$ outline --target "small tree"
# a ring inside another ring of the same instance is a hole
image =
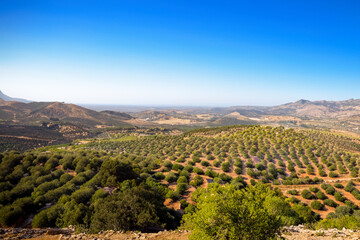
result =
[[[183,223],[186,229],[193,230],[189,239],[240,239],[267,239],[276,237],[279,233],[281,222],[279,216],[273,215],[265,206],[265,202],[267,198],[272,196],[276,193],[265,185],[259,184],[255,186],[248,186],[246,189],[238,190],[232,185],[228,185],[222,186],[218,184],[210,184],[207,190],[199,188],[194,195],[194,200],[196,204],[195,212],[186,213],[183,219]]]

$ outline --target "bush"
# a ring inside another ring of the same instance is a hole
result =
[[[180,171],[184,168],[181,164],[175,163],[174,165],[173,163],[172,169],[176,171]]]
[[[166,175],[165,180],[170,183],[177,181],[175,180],[177,180],[177,176],[172,172],[170,172]]]
[[[344,216],[340,218],[334,218],[330,216],[329,218],[321,220],[316,226],[317,229],[331,229],[335,228],[340,230],[344,228],[349,229],[359,229],[360,227],[360,223],[359,219],[353,216]],[[329,215],[334,215],[330,213]]]
[[[338,205],[336,202],[330,199],[325,199],[323,202],[325,205],[336,208]]]
[[[335,199],[336,200],[342,202],[344,202],[346,199],[341,193],[337,192],[336,191],[334,195]]]
[[[350,192],[352,192],[355,188],[356,190],[354,183],[351,181],[350,180],[344,189],[345,191]]]
[[[333,185],[337,188],[343,189],[345,187],[340,183],[336,183]]]
[[[193,166],[188,164],[188,165],[185,166],[183,170],[184,170],[190,173],[193,172],[194,167]]]
[[[255,166],[255,168],[259,170],[259,171],[266,170],[266,168],[263,164],[259,163],[258,162]]]
[[[232,177],[224,173],[221,173],[223,174],[219,174],[221,175],[219,176],[222,181],[227,182],[229,183],[232,179]]]
[[[207,167],[211,165],[208,161],[204,160],[202,162],[201,160],[201,165]]]
[[[193,177],[195,178],[190,182],[190,186],[191,185],[195,187],[200,186],[204,183],[204,181],[202,177],[197,175],[198,176]]]
[[[178,183],[176,188],[176,192],[177,192],[181,195],[185,193],[186,192],[188,188],[188,184],[186,183]]]
[[[196,166],[193,170],[193,172],[199,175],[203,175],[204,173],[205,172],[201,169],[197,167]]]
[[[213,178],[218,177],[219,174],[216,172],[208,168],[207,170],[206,168],[205,175],[210,177]]]
[[[221,164],[221,169],[225,172],[229,172],[230,170],[230,162],[225,162]]]
[[[311,208],[315,209],[316,210],[323,210],[324,206],[320,201],[316,200],[315,200],[311,202]]]
[[[172,168],[173,165],[171,161],[168,160],[164,162],[163,165],[164,167],[168,168]]]
[[[329,177],[334,178],[336,178],[340,176],[336,173],[332,171],[329,172]]]
[[[292,197],[288,199],[289,202],[295,204],[300,202],[300,200],[295,197]]]
[[[339,206],[337,207],[336,207],[335,211],[336,217],[340,218],[347,215],[351,215],[353,213],[353,209],[351,207],[347,206]]]
[[[314,197],[314,195],[308,190],[306,189],[301,192],[301,196],[306,199],[313,199]]]
[[[333,187],[329,184],[325,184],[324,182],[321,186],[321,188],[323,188],[327,194],[334,195],[334,194],[336,191],[334,187]]]
[[[154,175],[157,180],[161,180],[165,179],[165,175],[163,173],[159,172],[156,172],[158,173],[154,173],[156,174]]]
[[[317,199],[319,199],[323,200],[327,199],[327,196],[321,191],[319,191],[315,194]]]
[[[148,227],[159,227],[169,222],[171,216],[163,204],[164,200],[163,196],[154,190],[147,189],[144,187],[139,186],[122,192],[113,194],[108,196],[99,202],[99,204],[95,205],[94,214],[91,220],[90,230],[93,232],[98,232],[102,230],[126,231],[135,230],[142,230]]]
[[[235,170],[234,170],[237,175],[241,175],[243,171],[243,169],[242,168],[236,167]]]
[[[320,216],[314,212],[313,212],[309,206],[305,206],[300,204],[295,204],[294,206],[293,204],[293,209],[297,212],[299,216],[302,221],[303,222],[307,223],[311,223],[315,222],[320,219]]]
[[[287,194],[294,195],[299,195],[299,192],[296,190],[289,190],[288,189]]]
[[[214,168],[215,167],[219,167],[221,163],[220,162],[220,161],[215,160],[213,163]]]
[[[195,211],[191,213],[186,213],[183,218],[185,228],[191,231],[190,239],[239,239],[239,235],[244,239],[263,239],[274,238],[280,234],[280,228],[282,223],[279,217],[274,215],[267,210],[265,206],[265,202],[267,198],[273,196],[274,192],[264,185],[258,184],[255,186],[249,186],[244,190],[237,190],[231,185],[221,186],[217,184],[209,184],[208,189],[197,189],[195,201],[196,205]],[[255,209],[254,204],[257,206]]]

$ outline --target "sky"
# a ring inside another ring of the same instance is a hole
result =
[[[97,0],[0,0],[0,90],[12,97],[20,97],[35,101],[57,101],[82,104],[210,106],[259,105],[276,105],[301,99],[316,100],[343,100],[360,97],[360,0],[335,1],[331,0],[274,1],[233,1],[139,0]]]

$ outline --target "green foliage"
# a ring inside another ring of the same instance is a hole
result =
[[[237,190],[231,185],[222,186],[215,184],[210,184],[207,191],[198,188],[199,193],[196,198],[196,207],[194,213],[188,213],[184,215],[184,225],[187,229],[192,230],[190,239],[239,239],[239,236],[244,239],[264,239],[275,238],[279,233],[280,227],[282,223],[279,217],[274,215],[265,207],[266,199],[274,196],[274,192],[267,187],[259,184],[254,187],[250,186],[243,190]],[[238,204],[240,202],[243,204]]]
[[[324,206],[320,201],[316,200],[315,200],[311,202],[311,208],[315,209],[316,210],[323,210]]]
[[[159,172],[157,172],[154,176],[156,179],[161,180],[165,179],[165,175],[163,173]]]
[[[94,213],[91,219],[90,228],[92,232],[97,232],[101,230],[116,230],[114,231],[122,230],[126,231],[131,230],[146,230],[146,228],[151,226],[153,227],[157,226],[160,227],[170,226],[173,219],[163,204],[164,198],[157,192],[151,189],[148,189],[143,186],[139,186],[126,191],[110,195],[102,200],[95,206]]]
[[[299,195],[299,192],[296,190],[289,190],[288,189],[287,194],[294,195]]]
[[[342,202],[343,202],[347,199],[339,192],[335,192],[334,196],[335,198],[335,200]]]
[[[102,163],[100,170],[98,174],[101,182],[102,186],[118,186],[119,183],[125,180],[129,179],[133,179],[137,176],[136,175],[132,168],[130,163],[118,161],[116,160],[108,160]]]
[[[325,205],[336,208],[338,205],[336,202],[330,199],[325,199],[323,202]]]
[[[314,196],[310,191],[305,189],[305,191],[304,189],[301,193],[301,196],[306,199],[313,199],[314,197]]]
[[[317,199],[319,199],[323,200],[327,199],[327,197],[323,192],[319,190],[319,191],[315,193],[317,194],[315,194]]]
[[[197,177],[196,175],[192,181],[190,181],[190,185],[191,185],[195,187],[200,186],[204,183],[204,181],[202,177],[197,175]]]
[[[334,187],[342,189],[345,187],[340,183],[336,183],[335,182]]]
[[[193,170],[193,172],[199,175],[203,175],[204,173],[205,172],[201,169],[197,167],[196,166]]]
[[[171,172],[170,172],[166,175],[165,180],[170,183],[175,182],[177,181],[177,177],[175,173]]]
[[[360,227],[360,219],[356,217],[347,215],[340,218],[336,218],[324,219],[320,221],[320,222],[316,224],[316,228],[319,229],[331,229],[335,228],[340,230],[344,228],[349,229],[359,229]]]
[[[320,219],[320,216],[313,212],[309,206],[304,206],[300,204],[296,204],[292,206],[295,211],[299,216],[302,222],[308,223],[312,223],[315,222]]]

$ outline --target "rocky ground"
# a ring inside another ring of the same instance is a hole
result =
[[[136,240],[144,239],[159,240],[187,240],[191,232],[183,231],[164,231],[157,233],[141,233],[129,232],[127,233],[111,231],[107,231],[97,234],[87,234],[83,233],[75,234],[72,229],[30,229],[12,228],[10,229],[0,229],[0,239],[9,240],[27,239],[36,240],[59,240],[63,239],[76,240]],[[312,230],[306,229],[301,225],[297,226],[284,227],[282,236],[284,239],[293,240],[333,239],[347,239],[351,240],[360,239],[360,231],[356,231],[345,229],[340,230],[336,229],[320,230]]]

